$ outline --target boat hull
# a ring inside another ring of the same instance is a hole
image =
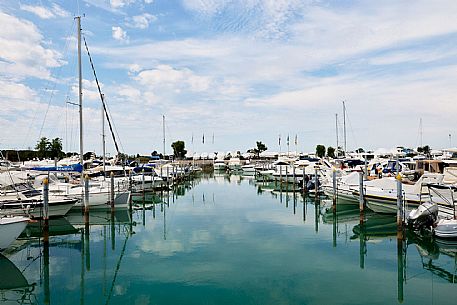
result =
[[[5,249],[11,245],[24,230],[27,225],[29,218],[21,216],[16,216],[12,217],[6,217],[0,220],[0,250]]]

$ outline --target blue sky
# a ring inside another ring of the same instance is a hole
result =
[[[438,149],[457,143],[456,113],[457,73],[457,1],[360,1],[174,0],[15,1],[5,0],[0,3],[0,96],[3,107],[0,117],[0,141],[2,148],[32,148],[41,136],[63,138],[64,150],[78,151],[77,108],[66,102],[77,103],[76,41],[74,16],[82,15],[83,34],[88,44],[124,152],[145,154],[155,150],[162,151],[162,115],[166,115],[167,152],[172,141],[184,139],[188,150],[203,152],[237,150],[245,151],[261,139],[271,150],[278,151],[278,135],[282,137],[282,151],[289,133],[292,150],[296,150],[292,140],[297,134],[299,151],[313,151],[316,144],[336,146],[335,113],[339,116],[340,136],[342,140],[342,100],[346,101],[348,115],[347,134],[348,149],[390,147],[398,145],[417,147],[420,143],[419,122],[422,117],[423,132],[422,143]],[[85,150],[101,151],[101,116],[100,103],[86,53],[83,53]],[[108,151],[115,151],[111,140]]]

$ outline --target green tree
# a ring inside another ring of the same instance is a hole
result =
[[[364,153],[365,152],[363,148],[358,148],[356,151],[356,153]]]
[[[175,157],[180,159],[184,158],[187,152],[187,150],[185,150],[185,142],[183,141],[176,141],[172,143],[171,146],[173,148],[173,152]]]
[[[424,155],[429,156],[430,155],[431,149],[429,145],[424,145],[426,146],[419,147],[417,148],[417,152],[419,153],[423,153]]]
[[[38,150],[38,157],[43,158],[47,157],[49,152],[51,149],[51,144],[49,140],[45,137],[42,137],[38,142],[36,146],[35,147],[36,150]]]
[[[61,156],[65,154],[62,151],[62,140],[59,138],[54,138],[50,143],[50,153],[51,157],[56,158],[56,157],[58,158],[63,157]]]
[[[333,158],[335,158],[335,148],[334,148],[330,146],[327,149],[327,156]]]
[[[325,155],[326,149],[324,145],[317,145],[316,148],[316,155],[319,157],[324,157]]]
[[[256,148],[250,149],[247,152],[255,154],[258,159],[263,151],[266,151],[268,149],[265,144],[260,141],[256,141]]]

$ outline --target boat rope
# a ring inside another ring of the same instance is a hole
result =
[[[83,35],[83,38],[85,46],[89,59],[94,76],[98,90],[102,104],[104,111],[109,127],[115,146],[117,152],[119,156],[121,156],[121,152],[120,152],[118,144],[116,140],[111,121],[107,111],[107,108],[105,102],[96,73],[92,59],[88,47],[85,37]],[[124,168],[124,163],[123,166]]]

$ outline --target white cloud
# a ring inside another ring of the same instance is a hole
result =
[[[117,40],[120,41],[128,41],[128,39],[127,32],[122,29],[122,28],[117,26],[113,26],[112,29],[112,37]]]
[[[111,7],[115,9],[125,7],[123,6],[127,6],[135,2],[135,0],[110,0],[110,3]]]
[[[53,3],[52,8],[53,11],[56,16],[63,17],[69,17],[70,15],[70,13],[62,8],[62,7],[55,3]]]
[[[22,10],[27,11],[34,14],[43,19],[47,19],[55,17],[54,13],[50,10],[49,9],[42,6],[22,5],[20,7]]]
[[[20,4],[20,9],[34,14],[43,19],[48,19],[58,17],[66,17],[70,16],[70,14],[60,6],[58,4],[54,3],[53,3],[51,8],[47,8],[43,6],[24,5]]]
[[[133,28],[144,29],[148,28],[150,23],[156,21],[157,17],[153,15],[147,13],[143,13],[145,14],[134,16],[132,17],[127,19],[126,25]]]
[[[189,69],[185,68],[180,70],[167,65],[160,65],[155,68],[157,69],[144,70],[139,73],[135,78],[140,84],[154,88],[165,86],[179,91],[180,89],[187,88],[192,91],[197,92],[207,91],[211,82],[209,78],[196,75]]]
[[[15,78],[34,77],[45,79],[51,78],[49,68],[53,68],[58,67],[64,64],[61,58],[61,54],[54,50],[44,47],[44,38],[35,25],[29,21],[25,20],[0,12],[0,27],[3,31],[0,31],[0,44],[3,48],[0,48],[0,63],[3,75]]]

